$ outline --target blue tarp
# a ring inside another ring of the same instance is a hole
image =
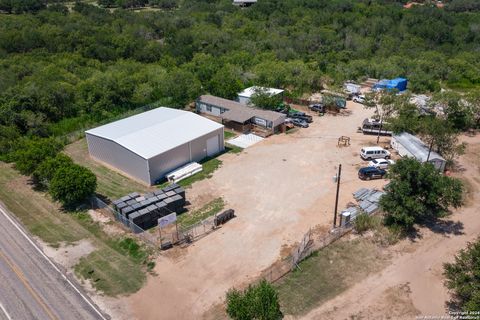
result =
[[[384,89],[391,90],[395,89],[399,91],[400,92],[406,90],[407,86],[408,80],[404,78],[396,78],[394,79],[389,80],[387,79],[383,79],[374,85],[374,89]]]

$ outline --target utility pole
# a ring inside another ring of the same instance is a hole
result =
[[[336,196],[334,214],[334,219],[333,226],[335,229],[336,225],[337,216],[338,202],[339,193],[341,174],[341,169],[342,165],[340,163],[339,165],[338,172],[336,181],[337,183]]]

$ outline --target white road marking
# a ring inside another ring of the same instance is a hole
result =
[[[8,313],[6,309],[4,307],[2,303],[0,303],[0,308],[5,315],[7,319],[8,320],[12,320],[12,318]]]
[[[103,315],[78,289],[66,276],[51,260],[30,238],[21,228],[5,211],[0,204],[0,211],[5,217],[24,237],[49,263],[75,291],[99,316],[103,320],[107,320]],[[6,315],[5,309],[0,305]],[[11,320],[8,315],[7,313],[7,317]]]

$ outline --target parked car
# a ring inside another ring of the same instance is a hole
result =
[[[353,95],[352,101],[357,103],[364,104],[365,102],[365,96],[363,95],[355,95],[354,97]]]
[[[381,179],[385,176],[387,172],[385,170],[373,167],[362,167],[358,172],[358,177],[362,180]]]
[[[309,127],[308,123],[304,120],[297,118],[293,118],[292,121],[292,123],[296,126],[304,128],[308,128]]]
[[[285,107],[279,107],[275,109],[275,111],[280,113],[287,114],[289,113],[289,109]]]
[[[309,109],[313,111],[321,113],[325,113],[325,109],[324,105],[320,104],[311,104],[313,105],[309,105]]]
[[[294,118],[306,121],[308,123],[314,122],[313,121],[313,117],[302,112],[298,112],[296,113],[291,113],[289,116],[292,118]]]
[[[303,112],[297,111],[289,111],[288,114],[289,117],[305,116],[307,115]]]
[[[395,163],[393,160],[387,159],[374,159],[369,162],[369,166],[371,167],[375,167],[381,169],[387,169],[387,168]]]
[[[360,155],[363,160],[384,159],[389,159],[391,155],[390,152],[380,147],[365,147],[361,149]]]

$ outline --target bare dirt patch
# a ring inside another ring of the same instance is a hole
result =
[[[480,148],[480,137],[462,137],[462,140],[468,143],[467,153],[459,158],[459,163],[463,169],[454,175],[467,180],[471,183],[472,200],[444,220],[446,225],[450,223],[461,226],[460,232],[453,233],[441,228],[431,230],[425,228],[419,229],[419,236],[414,243],[407,239],[390,248],[390,252],[395,255],[390,265],[380,272],[365,279],[339,295],[318,307],[305,316],[305,319],[331,319],[332,315],[337,319],[348,319],[352,316],[359,315],[366,319],[387,318],[393,312],[406,308],[412,313],[418,310],[418,314],[434,316],[447,315],[447,307],[446,303],[449,299],[449,292],[444,286],[443,263],[453,261],[454,255],[470,241],[474,240],[480,232],[480,220],[478,215],[480,195],[480,184],[474,179],[480,175],[480,158],[477,153]],[[391,288],[397,288],[405,283],[409,284],[411,306],[405,296],[385,302],[385,294]]]
[[[46,255],[53,259],[57,263],[61,265],[66,269],[70,269],[77,264],[80,259],[81,258],[88,255],[96,249],[94,245],[91,240],[87,239],[82,239],[73,244],[61,244],[58,248],[54,248],[43,244],[43,249]]]
[[[361,147],[376,140],[375,136],[366,136],[355,132],[365,117],[370,117],[373,111],[364,109],[361,105],[349,103],[348,107],[352,112],[349,116],[335,117],[331,116],[315,117],[310,127],[288,135],[283,134],[272,136],[236,155],[221,156],[223,163],[211,178],[197,182],[187,192],[187,200],[197,205],[222,196],[228,207],[235,209],[236,217],[219,230],[198,241],[187,249],[188,255],[179,260],[162,256],[157,260],[155,271],[158,277],[150,277],[145,287],[131,297],[129,301],[137,316],[143,319],[156,319],[160,311],[165,318],[188,319],[199,317],[213,305],[223,301],[225,292],[233,286],[240,286],[250,282],[282,255],[282,247],[291,245],[299,241],[310,228],[318,225],[328,228],[332,225],[335,194],[335,184],[332,179],[340,162],[343,166],[339,208],[344,208],[352,199],[352,193],[361,187],[381,187],[385,180],[360,181],[357,176],[357,167],[366,163],[358,157],[352,157],[352,153],[360,151]],[[341,135],[351,137],[351,147],[337,148],[337,140]],[[157,299],[160,294],[163,298]]]

